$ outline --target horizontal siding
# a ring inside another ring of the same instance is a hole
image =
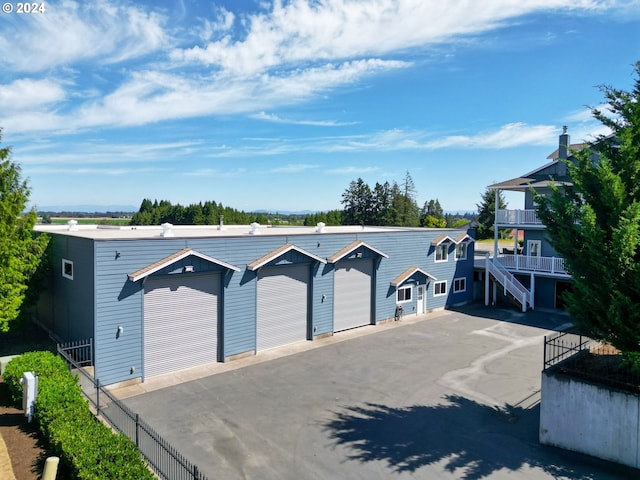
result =
[[[289,242],[321,258],[329,257],[354,241],[361,240],[390,256],[377,260],[374,318],[376,322],[393,317],[395,310],[395,288],[391,288],[390,282],[409,267],[415,265],[441,280],[447,280],[449,295],[434,298],[432,284],[427,287],[427,308],[432,309],[472,300],[473,246],[469,247],[467,260],[456,262],[452,248],[448,262],[434,263],[431,241],[443,233],[458,235],[459,231],[419,229],[412,231],[373,233],[321,234],[281,237],[267,236],[187,239],[160,239],[128,241],[95,241],[95,326],[97,370],[103,384],[139,377],[142,370],[143,293],[140,282],[129,282],[127,275],[185,248],[191,248],[201,253],[238,267],[240,272],[227,272],[223,277],[222,308],[222,353],[224,357],[256,350],[256,273],[246,269],[248,264]],[[314,336],[333,331],[333,265],[315,265],[312,271],[311,300],[312,326]],[[467,277],[467,294],[452,295],[453,278]],[[209,263],[191,259],[183,261],[197,269],[212,269]],[[118,325],[124,326],[124,334],[116,339]],[[84,294],[92,299],[94,293],[85,289]],[[174,265],[170,269],[177,270],[181,265]],[[413,302],[409,308],[416,308]],[[130,373],[133,366],[136,372]]]

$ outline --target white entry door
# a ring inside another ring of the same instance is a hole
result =
[[[424,313],[425,311],[425,286],[423,285],[418,285],[417,288],[417,314],[419,315]]]

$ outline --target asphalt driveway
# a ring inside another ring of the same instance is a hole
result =
[[[627,478],[632,473],[608,463],[538,444],[539,393],[543,335],[567,321],[569,317],[537,312],[522,313],[472,306],[427,317],[423,320],[335,343],[132,397],[123,400],[211,479],[303,480],[310,479],[550,479],[569,478],[602,479]]]

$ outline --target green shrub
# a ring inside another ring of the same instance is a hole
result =
[[[11,360],[7,365],[4,374],[4,382],[8,385],[12,400],[17,406],[21,406],[22,398],[22,386],[20,382],[25,372],[34,372],[34,375],[40,377],[40,380],[49,378],[62,371],[68,372],[64,361],[59,357],[47,351],[25,353]]]
[[[93,416],[77,382],[77,376],[73,376],[68,370],[64,361],[50,352],[30,352],[14,359],[7,365],[4,378],[15,402],[20,403],[22,396],[22,386],[20,382],[24,372],[31,371],[39,377],[37,398],[35,404],[35,416],[40,431],[49,447],[50,453],[60,457],[61,469],[68,478],[83,480],[107,480],[111,479],[150,480],[155,478],[148,469],[139,452],[128,438],[121,434],[115,434],[106,426]]]

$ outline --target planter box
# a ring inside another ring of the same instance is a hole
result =
[[[542,376],[539,439],[540,443],[578,452],[640,469],[640,395],[593,383],[550,369],[542,372]]]

